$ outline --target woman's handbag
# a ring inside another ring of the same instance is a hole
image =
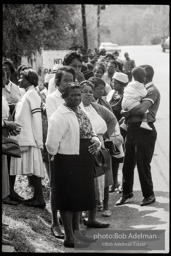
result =
[[[109,151],[111,156],[115,156],[120,154],[120,151],[118,147],[112,142],[114,141],[108,140],[104,142],[105,148],[107,148]]]
[[[19,147],[18,141],[8,137],[2,137],[2,154],[5,155],[14,157],[19,158],[21,158],[20,145]]]
[[[120,130],[118,122],[115,127],[115,130],[112,136],[110,136],[110,140],[107,140],[103,143],[105,143],[105,147],[109,148],[111,156],[112,156],[119,159],[120,157],[120,159],[124,157],[124,153],[123,148],[124,141],[123,137],[120,133]]]
[[[110,166],[110,154],[108,150],[109,149],[103,148],[101,148],[95,156],[95,162],[94,173],[94,177],[98,177],[105,174],[108,170],[109,172]]]

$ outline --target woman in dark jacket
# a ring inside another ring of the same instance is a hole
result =
[[[125,74],[120,72],[116,72],[113,77],[112,81],[114,89],[111,91],[109,93],[106,98],[107,102],[108,101],[112,108],[112,110],[116,117],[119,123],[122,122],[122,118],[123,118],[121,114],[122,107],[121,106],[122,99],[123,97],[124,89],[128,83],[128,76]],[[120,185],[118,181],[118,176],[119,164],[122,163],[123,163],[123,158],[120,158],[112,157],[112,166],[114,183],[110,190],[108,191],[111,192],[118,191],[118,189]],[[122,129],[121,130],[121,134],[125,140],[126,135],[126,131]]]

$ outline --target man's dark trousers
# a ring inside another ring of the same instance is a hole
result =
[[[128,194],[133,192],[134,170],[136,164],[138,165],[137,166],[141,188],[143,196],[144,197],[146,198],[154,194],[153,187],[153,185],[151,173],[151,168],[150,164],[153,156],[157,134],[157,133],[153,124],[154,123],[149,123],[149,124],[153,129],[152,131],[144,129],[139,127],[140,123],[136,124],[129,124],[128,126],[126,142],[125,149],[126,149],[123,167],[123,194]]]

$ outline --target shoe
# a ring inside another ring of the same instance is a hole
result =
[[[112,213],[110,210],[105,210],[102,214],[102,216],[106,217],[110,217]]]
[[[21,202],[20,203],[24,201],[24,198],[20,196],[16,193],[14,194],[10,194],[9,197],[10,198],[15,201],[17,202]]]
[[[2,203],[11,205],[15,205],[16,206],[20,204],[20,202],[12,200],[9,196],[7,197],[3,199],[2,198]]]
[[[66,240],[64,240],[64,246],[70,248],[82,248],[87,247],[91,244],[89,243],[85,243],[80,241],[76,239],[75,238],[74,242],[70,242]]]
[[[51,231],[54,237],[58,238],[59,239],[64,239],[64,233],[62,231],[58,232],[55,228],[54,229],[52,225],[51,227]]]
[[[109,190],[109,193],[116,192],[118,192],[120,185],[119,183],[114,186],[112,185]]]
[[[152,195],[148,197],[143,199],[141,203],[139,204],[142,206],[148,205],[154,202],[156,201],[154,200],[156,200],[154,195]]]
[[[140,128],[146,129],[149,130],[153,130],[148,124],[147,122],[142,122],[140,126]]]
[[[47,206],[46,205],[45,203],[39,204],[38,204],[33,201],[29,202],[23,202],[24,205],[32,207],[36,207],[42,209],[43,209]]]
[[[117,193],[123,193],[123,189],[122,186],[119,186]]]
[[[132,198],[133,197],[133,193],[128,193],[130,194],[126,194],[124,195],[123,193],[123,195],[116,203],[117,206],[120,205],[124,204],[126,200]]]
[[[33,198],[27,199],[26,200],[25,198],[24,203],[34,201],[36,199],[32,197]]]
[[[89,223],[87,222],[86,226],[89,228],[106,228],[110,226],[110,224],[108,223],[95,221],[94,223]]]

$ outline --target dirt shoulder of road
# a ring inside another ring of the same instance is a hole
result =
[[[43,210],[38,208],[28,207],[21,204],[15,206],[7,204],[2,204],[2,223],[7,225],[2,225],[2,251],[6,251],[25,252],[62,252],[65,250],[62,241],[52,236],[50,228],[51,222],[51,217],[49,197],[50,191],[48,178],[44,178],[42,181],[43,187],[43,192],[46,203],[46,208]],[[28,187],[27,177],[22,176],[18,176],[16,182],[15,186],[15,190],[18,194],[26,199],[31,197],[33,194],[33,188]]]

